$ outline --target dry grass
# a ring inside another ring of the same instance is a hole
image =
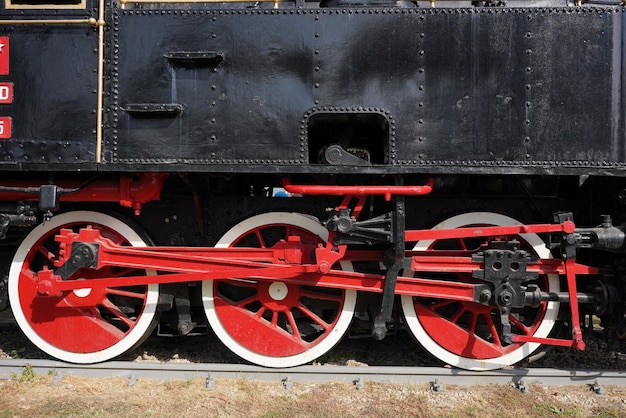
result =
[[[349,383],[303,384],[297,382],[287,391],[280,382],[266,382],[218,379],[212,389],[207,389],[203,379],[179,381],[138,380],[130,387],[127,380],[119,378],[94,379],[66,376],[56,385],[51,384],[55,376],[32,376],[27,372],[8,381],[0,381],[0,418],[33,416],[40,417],[207,417],[432,417],[585,417],[589,416],[618,417],[626,415],[626,387],[608,387],[606,396],[596,396],[586,387],[546,387],[531,384],[530,393],[524,394],[507,385],[473,387],[448,385],[443,393],[433,393],[427,385],[408,385],[367,383],[362,391]]]

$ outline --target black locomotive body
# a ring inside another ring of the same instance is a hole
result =
[[[12,118],[11,133],[1,144],[2,168],[8,170],[164,171],[308,173],[569,174],[578,175],[619,173],[624,163],[623,54],[623,13],[621,7],[483,8],[306,8],[302,7],[225,9],[212,7],[185,8],[153,2],[150,8],[107,5],[104,52],[102,140],[97,153],[98,33],[88,24],[3,24],[3,33],[10,43],[10,72],[2,78],[14,84],[13,102],[3,106],[3,116]],[[97,16],[97,3],[91,10],[51,11],[3,10],[5,18],[77,20]],[[322,154],[331,145],[358,149],[330,162]]]
[[[46,353],[67,361],[91,362],[108,360],[134,347],[157,326],[161,334],[188,335],[209,328],[231,349],[249,362],[275,367],[302,364],[321,356],[345,334],[383,338],[388,331],[406,327],[429,352],[447,363],[472,370],[506,366],[523,359],[543,343],[583,348],[582,325],[599,316],[608,339],[624,335],[624,228],[618,227],[626,211],[626,13],[621,2],[516,1],[510,2],[365,2],[346,0],[315,2],[245,2],[69,0],[6,0],[0,12],[0,186],[1,308],[8,302],[25,334]],[[570,329],[564,338],[555,330]]]

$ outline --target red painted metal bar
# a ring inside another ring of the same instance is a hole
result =
[[[346,209],[350,207],[350,204],[354,197],[357,201],[352,210],[352,216],[357,220],[365,204],[367,197],[366,195],[359,195],[355,196],[349,195],[351,196],[346,196],[340,205],[336,208],[337,210],[346,208]]]
[[[437,255],[433,256],[427,255],[429,252],[420,252],[421,255],[413,255],[411,258],[411,270],[418,272],[463,273],[470,273],[480,268],[483,268],[483,265],[472,261],[471,257],[447,256],[441,256]],[[541,274],[555,274],[560,275],[566,272],[565,266],[563,261],[558,259],[540,259],[535,263],[527,264],[526,269],[529,272],[535,272]]]
[[[417,272],[470,273],[478,268],[482,268],[482,264],[472,262],[471,257],[463,256],[450,256],[442,255],[446,251],[414,251],[406,254],[411,257],[411,270]],[[570,272],[574,274],[587,275],[597,275],[601,273],[601,268],[578,264],[573,262],[566,267],[565,262],[559,259],[540,259],[533,263],[527,264],[526,269],[528,272],[532,272],[549,275],[549,274],[564,275]]]
[[[97,269],[110,266],[138,269],[160,270],[169,272],[190,273],[197,272],[207,274],[209,267],[213,271],[227,271],[253,269],[293,270],[300,272],[305,272],[318,266],[310,264],[303,265],[303,254],[315,250],[313,246],[306,246],[298,242],[289,241],[277,244],[270,249],[244,248],[211,248],[197,249],[182,247],[141,247],[119,246],[107,239],[102,237],[99,230],[88,227],[83,229],[76,233],[68,229],[63,229],[55,239],[59,242],[60,256],[54,265],[59,267],[71,258],[72,243],[76,242],[98,244]],[[289,237],[294,240],[299,237]],[[276,274],[285,275],[277,271]]]
[[[513,342],[518,343],[525,343],[527,342],[532,343],[536,343],[550,345],[570,347],[576,347],[576,342],[573,340],[560,339],[552,338],[541,338],[537,337],[514,334],[512,337]]]
[[[65,291],[94,287],[115,287],[157,283],[167,283],[222,279],[287,280],[291,283],[298,284],[375,292],[382,292],[384,285],[384,275],[331,270],[330,266],[346,254],[342,251],[338,251],[331,246],[323,247],[304,246],[297,237],[291,237],[285,242],[278,243],[271,248],[207,248],[203,249],[172,247],[138,247],[119,246],[101,236],[98,229],[85,228],[76,233],[70,230],[62,230],[58,238],[61,257],[55,263],[58,268],[72,258],[72,243],[98,244],[97,270],[110,265],[139,270],[145,269],[173,273],[168,274],[127,277],[116,277],[76,280],[63,280],[51,270],[41,270],[37,276],[39,293],[47,295],[58,295]],[[471,284],[405,277],[399,277],[396,293],[474,301],[475,285]],[[306,255],[315,250],[317,263],[307,262]],[[361,257],[366,258],[365,252],[359,252]]]
[[[575,260],[573,258],[565,260],[566,274],[570,303],[571,319],[573,339],[573,346],[580,350],[585,350],[585,344],[582,337],[582,333],[579,316],[579,307],[577,301],[577,289],[575,269],[574,268]]]
[[[383,252],[362,250],[345,253],[336,250],[331,246],[324,247],[304,246],[297,237],[289,237],[288,241],[279,243],[271,248],[238,248],[136,247],[118,246],[101,236],[98,230],[86,228],[77,233],[64,229],[57,238],[60,244],[60,258],[54,263],[58,268],[71,257],[72,242],[95,243],[99,245],[97,268],[113,266],[137,269],[157,270],[190,275],[198,272],[199,277],[178,275],[178,279],[159,276],[144,278],[152,283],[193,280],[254,277],[272,279],[292,279],[299,275],[316,272],[323,273],[330,272],[333,264],[339,259],[354,261],[366,261],[380,259]],[[469,273],[482,267],[479,263],[472,262],[470,257],[457,255],[455,251],[409,251],[406,255],[411,257],[411,270],[418,272]],[[600,269],[570,262],[566,270],[563,260],[543,259],[527,265],[528,271],[543,274],[567,274],[598,274]],[[339,276],[352,279],[358,277],[364,280],[376,280],[358,285],[353,281],[350,285],[339,282],[327,282],[326,285],[336,285],[341,288],[353,288],[359,290],[380,291],[382,276],[376,275],[349,274],[343,271]],[[416,293],[407,288],[413,279],[400,278],[399,292],[410,294]],[[137,278],[119,278],[115,286],[138,284]],[[63,290],[84,287],[90,284],[83,280],[80,285],[67,281]],[[307,255],[315,251],[317,263],[306,260]],[[103,285],[103,279],[93,279],[98,281],[98,285]],[[323,279],[318,278],[316,283],[324,283]],[[140,283],[149,283],[143,279]]]
[[[125,286],[199,281],[204,280],[274,280],[288,279],[290,284],[341,289],[348,289],[378,293],[382,292],[384,285],[385,275],[379,275],[337,270],[331,270],[327,273],[309,272],[305,271],[317,269],[314,265],[302,268],[295,266],[278,268],[268,263],[267,267],[255,270],[234,267],[229,270],[209,270],[201,272],[138,276],[118,277],[76,280],[63,280],[51,270],[44,269],[37,274],[38,290],[41,295],[58,296],[63,292],[86,288],[121,287]],[[451,282],[409,277],[399,277],[396,289],[396,294],[407,294],[420,297],[446,298],[451,300],[468,301],[474,301],[476,285],[467,283]],[[206,261],[211,262],[211,258]]]
[[[161,173],[143,173],[139,177],[123,176],[116,180],[97,180],[88,184],[74,192],[61,194],[59,198],[61,202],[118,202],[125,207],[132,207],[138,213],[141,209],[143,204],[155,200],[159,200],[164,181],[168,174]],[[0,186],[12,187],[24,189],[31,188],[35,191],[43,184],[48,184],[47,180],[32,180],[4,179],[0,182]],[[15,191],[0,191],[0,200],[5,201],[32,200],[38,200],[39,196],[36,192],[30,193]],[[81,182],[76,180],[60,180],[56,185],[64,189],[74,189],[81,186]]]
[[[386,200],[390,200],[392,195],[425,195],[432,191],[434,184],[434,179],[432,178],[427,181],[426,185],[410,186],[348,186],[326,185],[295,185],[291,184],[289,178],[283,179],[283,186],[287,192],[291,193],[307,195],[365,195],[384,195]]]
[[[406,231],[404,239],[408,242],[412,242],[424,240],[435,240],[465,238],[492,236],[499,236],[516,235],[530,233],[554,233],[558,232],[567,233],[573,233],[575,229],[575,223],[568,221],[561,224],[544,224],[524,225],[502,226],[482,226],[451,229],[414,230]]]
[[[248,280],[288,280],[292,284],[292,278],[301,277],[306,270],[299,266],[283,267],[276,268],[275,264],[267,264],[268,267],[260,270],[257,275],[251,274],[251,270],[242,268],[221,269],[213,271],[137,276],[114,277],[78,280],[62,280],[60,276],[55,275],[52,270],[45,269],[37,273],[36,277],[38,293],[42,295],[53,296],[61,296],[63,291],[71,291],[86,288],[105,288],[157,284],[190,282],[206,280],[222,280],[234,278]],[[314,282],[300,280],[300,284],[313,285],[318,285]]]

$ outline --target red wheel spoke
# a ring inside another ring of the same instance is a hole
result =
[[[509,315],[509,321],[514,324],[514,325],[520,329],[524,335],[530,335],[532,332],[532,328],[528,327],[520,321],[513,315]]]
[[[321,326],[326,330],[330,329],[330,325],[323,320],[321,318],[311,311],[306,307],[301,304],[296,308],[298,309],[311,319]]]
[[[473,333],[471,334],[476,334],[477,314],[476,312],[471,312],[470,315],[470,320],[468,326],[468,332]]]
[[[286,240],[287,238],[288,237],[294,235],[300,235],[296,233],[293,231],[298,231],[289,225],[285,225],[284,228],[284,234],[286,234],[282,238]]]
[[[55,254],[47,249],[44,245],[39,246],[41,247],[36,248],[37,253],[41,254],[48,262],[49,262],[51,266],[56,259],[56,258]]]
[[[261,319],[266,310],[266,308],[262,306],[255,314],[255,317]]]
[[[464,306],[461,305],[455,314],[451,317],[449,321],[452,323],[457,323],[461,317],[466,311]]]
[[[304,343],[300,334],[299,329],[296,323],[295,319],[290,311],[285,312],[288,322],[292,330],[292,334],[295,340],[297,340],[303,343]]]
[[[265,241],[261,233],[261,230],[256,230],[254,233],[254,234],[258,241],[260,249],[261,248],[267,248]]]
[[[493,339],[493,344],[494,344],[499,347],[503,347],[500,339],[498,331],[490,315],[483,315],[484,318],[487,323],[488,327]]]
[[[130,328],[133,326],[134,322],[116,306],[112,302],[106,299],[102,302],[102,306],[115,316],[115,317],[119,319],[126,325]]]
[[[302,341],[302,337],[300,336],[300,332],[298,328],[298,324],[296,324],[296,320],[291,312],[288,311],[284,313],[287,317],[287,323],[288,321],[290,328],[291,326],[291,333],[293,336],[293,338]]]
[[[245,306],[253,302],[258,301],[259,301],[259,299],[257,295],[254,295],[247,298],[240,300],[233,305],[239,308],[245,308]]]

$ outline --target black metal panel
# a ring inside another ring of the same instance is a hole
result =
[[[405,162],[465,166],[477,161],[481,165],[498,165],[508,162],[514,165],[538,165],[550,161],[574,163],[582,159],[584,165],[607,162],[624,162],[620,147],[612,131],[611,104],[613,73],[612,54],[617,45],[613,45],[614,14],[579,9],[523,10],[507,9],[471,13],[455,10],[426,14],[423,22],[425,66],[423,128],[406,134],[410,137],[417,135],[417,141],[403,140],[401,154],[408,157]]]
[[[615,136],[614,102],[613,80],[619,77],[619,67],[613,62],[615,50],[622,48],[620,44],[614,44],[614,25],[619,23],[619,14],[597,10],[556,10],[549,13],[528,13],[527,46],[531,50],[528,54],[528,95],[529,107],[526,123],[531,156],[533,161],[567,161],[592,165],[607,162],[624,164],[624,143]]]
[[[626,14],[621,8],[591,8],[379,9],[259,10],[114,10],[112,14],[111,53],[110,77],[106,76],[107,106],[102,170],[188,169],[192,171],[271,171],[377,173],[388,171],[443,172],[527,172],[592,173],[626,169],[625,98]],[[14,82],[14,103],[0,105],[0,115],[13,118],[12,139],[0,140],[0,166],[42,169],[79,164],[81,168],[95,161],[97,33],[93,26],[84,25],[0,25],[0,36],[9,36],[11,44],[11,74],[0,77],[0,82]],[[338,143],[370,160],[352,167],[331,167],[319,157],[326,146]]]
[[[12,82],[14,91],[13,103],[0,105],[0,116],[12,117],[12,138],[0,140],[0,166],[31,167],[41,169],[53,164],[75,164],[95,161],[97,86],[97,32],[93,27],[84,23],[68,25],[0,25],[0,35],[9,37],[10,53],[10,73],[0,77],[0,82]]]
[[[116,164],[169,162],[201,167],[208,165],[254,165],[307,166],[317,172],[325,170],[316,157],[318,149],[344,138],[346,132],[331,132],[335,128],[349,132],[351,119],[373,126],[382,120],[384,126],[361,143],[357,134],[349,145],[369,147],[379,155],[371,159],[375,164],[407,166],[407,170],[430,170],[434,167],[447,167],[453,172],[468,172],[481,167],[513,167],[516,172],[554,166],[571,169],[623,166],[625,159],[623,146],[621,68],[624,12],[619,8],[505,9],[390,9],[187,11],[117,11],[114,15],[114,67],[112,136],[105,153],[106,160]],[[327,128],[308,126],[310,120],[328,122]],[[153,112],[132,111],[145,106]],[[180,108],[180,113],[158,110]]]
[[[522,144],[525,94],[525,74],[523,36],[525,29],[525,15],[511,12],[493,13],[467,13],[461,10],[450,10],[425,15],[420,29],[424,35],[423,46],[420,52],[424,55],[425,81],[423,85],[425,95],[423,108],[418,116],[424,122],[416,130],[406,134],[417,140],[401,142],[404,162],[487,160],[503,159],[510,160],[519,159]]]
[[[389,163],[398,158],[397,151],[403,152],[401,142],[412,142],[417,138],[413,133],[419,128],[422,121],[419,116],[423,106],[423,86],[424,80],[423,55],[420,51],[423,38],[420,29],[422,14],[403,9],[379,10],[323,10],[316,16],[315,63],[315,79],[314,90],[316,107],[314,112],[322,112],[327,109],[338,114],[378,112],[385,115],[389,128],[386,134],[365,139],[355,134],[349,145],[355,148],[366,147],[373,153],[371,161]],[[382,157],[375,155],[381,148],[387,154]],[[333,139],[330,134],[327,142],[332,143]]]
[[[116,78],[115,138],[105,155],[114,161],[139,162],[154,159],[202,164],[221,163],[239,163],[300,164],[306,156],[300,133],[300,121],[305,111],[313,106],[311,87],[312,66],[313,15],[296,12],[275,14],[268,11],[213,12],[195,11],[145,12],[120,11],[115,14],[115,42],[120,44],[119,55],[114,58]],[[179,114],[146,113],[142,114],[128,112],[128,106],[137,103],[175,103],[183,106]],[[206,53],[219,54],[224,58],[217,63],[200,59],[172,60],[170,56],[187,52],[194,58]]]

